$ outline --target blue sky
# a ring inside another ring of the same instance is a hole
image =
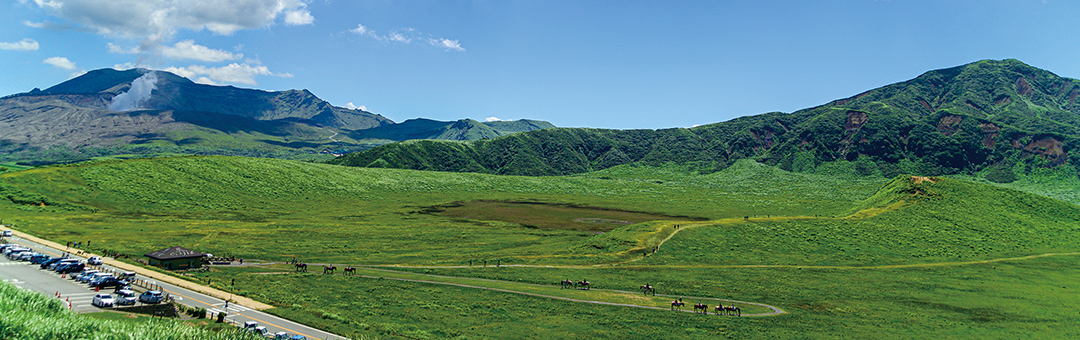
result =
[[[1080,77],[1080,2],[1047,0],[833,1],[494,1],[192,0],[10,0],[0,6],[0,96],[51,86],[89,69],[142,67],[169,70],[200,82],[271,90],[306,89],[337,106],[360,106],[398,122],[420,117],[442,120],[499,118],[547,120],[559,126],[631,129],[687,127],[772,111],[791,112],[918,76],[925,71],[956,66],[983,59],[1015,58],[1065,77]]]

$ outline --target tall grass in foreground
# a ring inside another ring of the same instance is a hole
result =
[[[0,339],[9,340],[51,339],[109,340],[116,339],[145,339],[149,340],[166,339],[188,340],[193,339],[227,340],[236,339],[259,339],[254,334],[229,331],[217,332],[190,326],[171,320],[157,320],[145,323],[133,323],[109,320],[98,320],[72,312],[63,307],[59,300],[50,298],[36,292],[24,290],[6,282],[0,282]]]

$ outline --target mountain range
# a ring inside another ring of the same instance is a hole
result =
[[[142,69],[119,70],[98,69],[48,88],[0,98],[0,153],[6,161],[32,160],[42,162],[79,160],[87,157],[120,154],[140,155],[162,153],[226,154],[279,157],[293,157],[315,153],[353,151],[402,140],[430,138],[460,140],[490,138],[517,132],[554,127],[551,123],[530,120],[518,121],[478,122],[470,120],[446,122],[423,119],[411,120],[398,124],[380,115],[365,111],[334,106],[305,90],[267,91],[200,84],[168,72]]]
[[[900,173],[935,175],[961,173],[981,173],[993,181],[1008,182],[1015,178],[1016,171],[1080,164],[1080,114],[1080,80],[1061,77],[1017,60],[983,60],[958,67],[929,71],[909,81],[893,84],[792,113],[772,112],[698,127],[655,130],[618,130],[567,128],[537,130],[493,139],[456,143],[417,141],[391,144],[341,157],[331,162],[344,165],[521,175],[562,175],[588,172],[625,164],[683,164],[698,172],[714,172],[740,159],[750,158],[791,171],[828,171],[845,167],[863,175],[878,174],[890,177]]]

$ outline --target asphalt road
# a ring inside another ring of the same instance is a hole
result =
[[[14,284],[22,288],[40,292],[48,296],[57,296],[65,302],[70,302],[70,308],[74,311],[82,313],[99,312],[105,310],[91,305],[91,301],[96,292],[85,284],[79,283],[50,271],[40,269],[38,265],[27,262],[10,260],[5,256],[0,256],[0,280]],[[223,311],[227,313],[226,320],[239,325],[249,321],[254,321],[268,329],[270,334],[278,332],[286,332],[292,335],[303,335],[310,339],[347,339],[340,336],[230,302],[226,308],[224,300],[213,297],[166,283],[153,282],[161,287],[162,291],[172,297],[177,302],[188,306],[205,308],[214,315]],[[52,256],[64,255],[64,251],[47,247],[18,237],[6,237],[7,243],[17,243],[31,248],[36,252]],[[102,289],[102,292],[112,293],[112,288]],[[70,256],[84,261],[84,257]],[[134,287],[140,292],[146,289]],[[118,272],[117,268],[110,268]]]

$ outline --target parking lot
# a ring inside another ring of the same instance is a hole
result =
[[[255,322],[264,327],[271,333],[286,332],[292,335],[303,335],[311,339],[345,339],[336,335],[234,303],[228,304],[223,300],[168,283],[155,281],[136,275],[137,284],[130,285],[137,295],[151,287],[166,294],[177,302],[192,307],[208,309],[208,316],[226,311],[226,320],[233,324],[240,325],[250,322]],[[40,269],[39,265],[24,261],[12,260],[5,256],[0,256],[0,279],[26,289],[43,293],[47,296],[55,296],[73,311],[81,313],[99,312],[113,309],[94,307],[91,302],[96,294],[105,293],[113,294],[114,288],[103,288],[98,292],[87,284],[75,281],[70,278],[71,274],[63,275],[48,270]],[[0,243],[14,243],[32,248],[34,252],[42,253],[54,257],[63,256],[66,252],[51,248],[17,236],[3,238]],[[118,273],[123,271],[114,267],[105,265],[93,267]],[[69,257],[85,262],[88,258],[70,254]],[[140,301],[135,305],[143,305]]]

